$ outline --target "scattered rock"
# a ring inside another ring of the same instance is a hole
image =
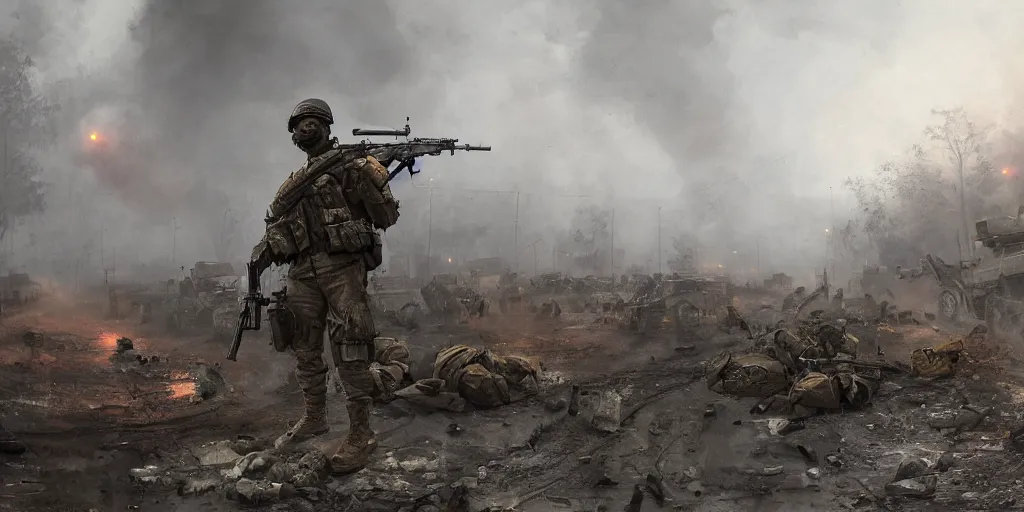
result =
[[[241,456],[233,450],[230,442],[226,441],[221,441],[202,445],[192,449],[192,454],[199,460],[199,464],[203,466],[226,466],[236,463]]]
[[[982,494],[978,492],[966,492],[961,495],[961,498],[967,501],[971,501],[976,500],[980,498]]]
[[[886,494],[890,496],[900,496],[921,498],[925,498],[933,496],[936,490],[938,480],[936,476],[928,476],[902,480],[889,483],[885,487]]]
[[[624,509],[624,512],[640,512],[644,496],[643,488],[638,484],[636,484],[633,489],[633,493],[629,502]]]
[[[597,395],[589,395],[596,398],[592,403],[593,411],[593,416],[590,423],[595,429],[606,432],[618,432],[621,421],[621,404],[622,400],[621,395],[611,389]]]
[[[580,397],[580,389],[578,385],[573,384],[571,387],[571,391],[569,403],[567,413],[571,416],[577,416],[579,412],[580,405],[579,401]]]
[[[935,470],[939,472],[946,472],[954,466],[956,462],[955,455],[951,452],[946,452],[941,455],[937,461],[935,466]]]
[[[558,412],[566,408],[568,403],[566,399],[560,397],[558,398],[551,399],[544,401],[544,408],[550,412]]]
[[[893,481],[900,481],[915,478],[924,475],[928,470],[929,464],[925,460],[918,457],[906,457],[901,462],[897,469]]]
[[[134,468],[128,471],[130,478],[135,481],[141,483],[155,483],[158,479],[158,467],[153,465],[149,465],[142,468]]]
[[[818,455],[816,451],[813,447],[802,445],[797,445],[797,449],[807,462],[813,464],[818,465]]]
[[[420,457],[411,457],[407,459],[399,461],[398,464],[405,472],[416,472],[437,471],[439,464],[436,458],[429,459],[425,457]]]
[[[218,389],[222,389],[226,388],[225,382],[217,369],[203,364],[198,364],[191,368],[190,371],[196,382],[196,390],[195,395],[203,400],[211,398],[217,393]]]
[[[821,472],[820,468],[816,467],[807,470],[807,476],[811,478],[816,480],[820,478],[821,476]]]
[[[134,351],[134,345],[132,340],[126,337],[121,337],[116,340],[115,354],[123,354],[128,351]]]

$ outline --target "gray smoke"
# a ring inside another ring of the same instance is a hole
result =
[[[659,230],[666,249],[677,235],[694,235],[705,263],[753,267],[757,253],[765,271],[821,266],[824,228],[831,226],[830,187],[839,224],[853,203],[840,186],[847,176],[861,176],[919,139],[933,109],[961,106],[1000,130],[1017,130],[1022,105],[1019,93],[1022,9],[997,1],[824,2],[667,1],[636,3],[595,0],[565,4],[546,2],[367,2],[344,7],[328,2],[126,2],[114,0],[65,0],[19,5],[22,22],[7,24],[36,55],[45,83],[62,85],[75,105],[50,175],[68,203],[52,205],[50,221],[83,240],[112,225],[141,259],[166,257],[174,246],[178,261],[210,258],[224,219],[237,215],[245,228],[232,252],[242,259],[262,229],[261,212],[282,179],[302,162],[284,130],[286,115],[299,99],[321,96],[335,108],[337,134],[344,140],[352,126],[399,126],[410,116],[415,136],[456,136],[467,142],[493,144],[494,153],[432,157],[419,177],[394,183],[404,211],[401,223],[388,233],[389,245],[450,251],[460,258],[530,253],[524,246],[539,238],[538,268],[550,267],[556,235],[568,233],[575,208],[596,205],[615,212],[615,242],[629,262],[656,264]],[[101,162],[80,143],[92,129],[108,137],[111,149]],[[459,240],[427,243],[433,230]]]

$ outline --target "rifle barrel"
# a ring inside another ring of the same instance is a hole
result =
[[[491,151],[491,146],[479,146],[467,144],[461,148],[467,151]]]
[[[410,135],[411,129],[407,126],[400,130],[386,130],[364,129],[357,128],[352,130],[352,136],[390,136],[401,137]]]

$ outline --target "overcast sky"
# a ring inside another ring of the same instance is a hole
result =
[[[103,208],[133,212],[159,228],[136,228],[130,238],[157,231],[146,247],[163,252],[169,216],[187,219],[178,248],[192,258],[208,258],[211,219],[223,216],[224,198],[189,195],[195,187],[223,191],[235,211],[254,204],[240,253],[246,253],[262,226],[262,210],[282,179],[302,162],[284,130],[287,114],[298,100],[317,95],[332,104],[342,140],[353,126],[400,126],[410,115],[415,136],[450,136],[495,147],[493,153],[436,157],[425,163],[423,176],[435,176],[437,187],[535,192],[519,227],[539,233],[568,227],[571,209],[581,201],[553,194],[585,194],[617,210],[617,240],[640,257],[655,244],[656,205],[664,206],[663,221],[673,234],[694,231],[706,247],[749,249],[753,234],[763,233],[774,254],[816,252],[832,187],[838,216],[847,215],[851,200],[841,187],[846,177],[864,174],[921,138],[932,109],[963,106],[985,125],[1016,128],[1024,109],[1020,96],[1024,3],[1012,1],[675,1],[380,1],[340,7],[327,0],[226,0],[220,1],[56,0],[42,4],[10,1],[11,27],[33,53],[45,83],[72,78],[85,103],[78,125],[66,127],[60,141],[70,163],[85,133],[97,129],[118,142],[134,178],[105,180],[95,168],[85,175],[117,201],[104,201]],[[504,236],[515,205],[510,197],[451,193],[437,200],[496,226],[491,236]],[[425,192],[404,180],[394,188],[411,213],[421,210]],[[421,214],[405,216],[392,237],[423,235]],[[83,174],[80,164],[54,165],[57,175]]]

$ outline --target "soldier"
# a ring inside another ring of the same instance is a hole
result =
[[[341,474],[353,472],[364,467],[376,444],[369,422],[370,408],[376,389],[368,367],[374,352],[373,341],[376,335],[367,293],[368,273],[381,264],[381,239],[376,229],[383,230],[395,224],[399,216],[398,205],[387,184],[387,170],[374,157],[356,158],[346,165],[338,163],[318,179],[291,205],[284,202],[309,173],[338,154],[337,139],[331,137],[332,113],[328,105],[320,99],[306,99],[296,106],[287,122],[293,143],[309,156],[306,164],[286,179],[271,204],[266,234],[254,248],[252,258],[256,271],[261,273],[272,264],[291,264],[288,274],[288,308],[294,316],[294,334],[289,341],[297,360],[296,375],[305,401],[305,414],[274,443],[279,447],[290,441],[323,434],[330,429],[326,419],[327,368],[322,357],[324,331],[328,334],[333,359],[346,394],[350,426],[347,436],[331,459],[332,471]]]

